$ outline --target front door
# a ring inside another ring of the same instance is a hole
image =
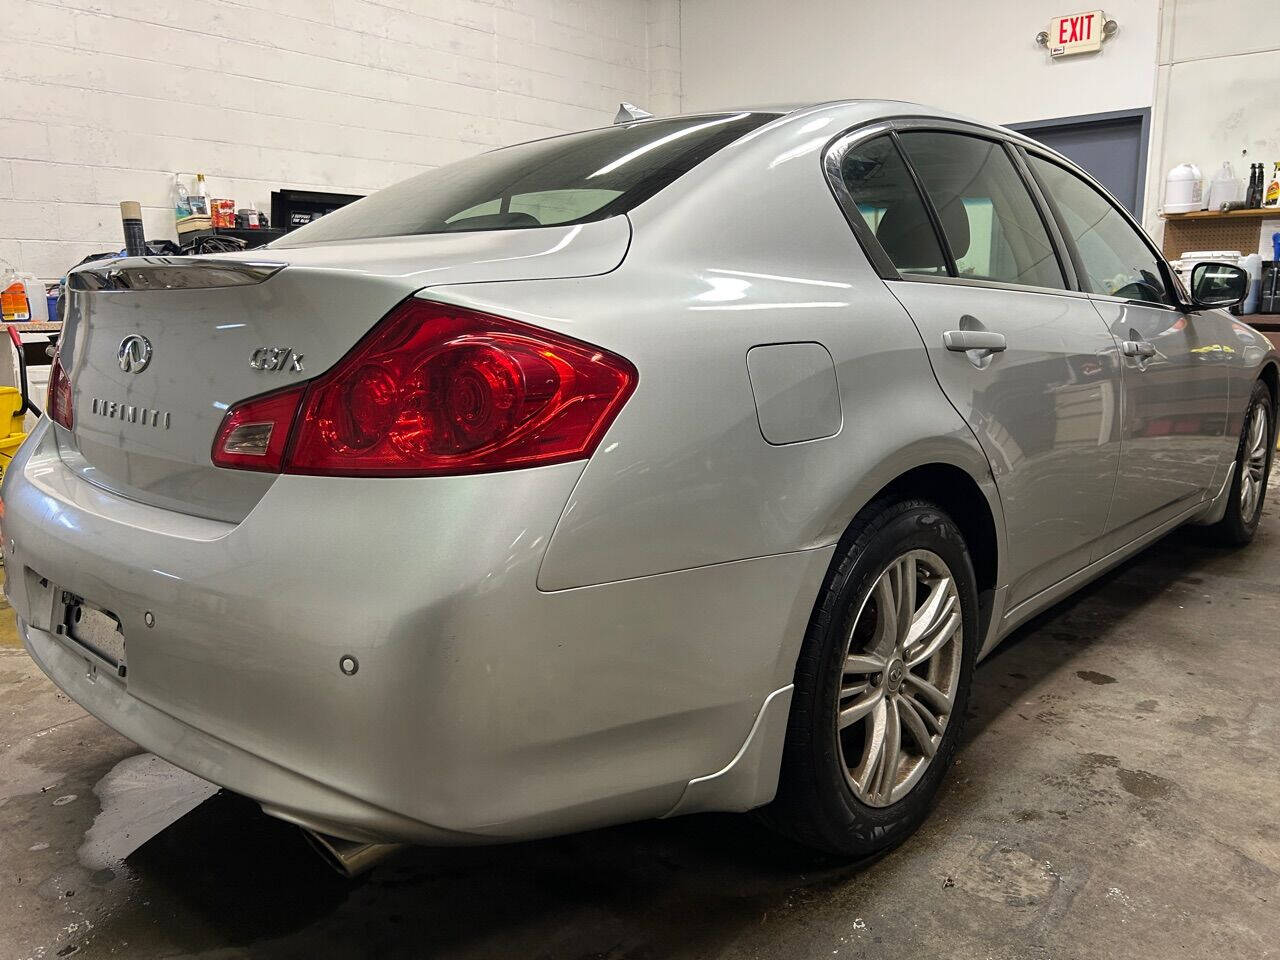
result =
[[[1111,201],[1073,173],[1046,158],[1030,155],[1027,162],[1054,202],[1064,231],[1074,239],[1081,273],[1097,311],[1115,339],[1123,369],[1124,408],[1122,457],[1106,533],[1094,554],[1100,558],[1187,509],[1209,494],[1226,449],[1227,351],[1233,349],[1222,334],[1223,320],[1180,311],[1165,265],[1139,232],[1117,211]]]

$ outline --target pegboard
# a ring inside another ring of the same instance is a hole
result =
[[[1246,255],[1257,252],[1261,227],[1261,217],[1240,217],[1177,219],[1170,217],[1164,222],[1163,251],[1166,258],[1172,260],[1179,259],[1184,252],[1211,250],[1237,250]]]

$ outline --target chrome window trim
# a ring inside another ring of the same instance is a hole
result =
[[[1054,296],[1063,296],[1079,299],[1094,299],[1093,295],[1083,291],[1072,289],[1052,288],[976,278],[921,274],[902,274],[896,281],[907,282],[941,283],[989,289]]]
[[[1086,292],[1083,294],[1094,301],[1119,304],[1129,306],[1140,307],[1177,313],[1186,312],[1180,307],[1164,304],[1153,303],[1148,301],[1122,298],[1109,295]]]

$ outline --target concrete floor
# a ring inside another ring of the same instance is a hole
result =
[[[745,817],[706,816],[647,823],[503,849],[413,850],[352,885],[331,876],[292,828],[264,817],[249,801],[220,793],[157,760],[86,715],[42,677],[8,631],[0,637],[0,959],[66,957],[270,957],[633,958],[969,958],[1266,957],[1280,954],[1280,798],[1280,488],[1273,482],[1263,530],[1253,546],[1237,553],[1210,548],[1185,532],[1175,535],[1020,631],[979,669],[966,742],[933,816],[907,844],[869,867],[814,870],[802,865]]]

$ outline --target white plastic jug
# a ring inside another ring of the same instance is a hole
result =
[[[1164,209],[1164,213],[1185,213],[1203,210],[1203,187],[1201,171],[1195,164],[1183,163],[1173,168],[1167,176]]]
[[[1236,177],[1230,161],[1224,161],[1221,168],[1212,180],[1209,190],[1208,210],[1219,211],[1223,204],[1241,199],[1241,182]]]

